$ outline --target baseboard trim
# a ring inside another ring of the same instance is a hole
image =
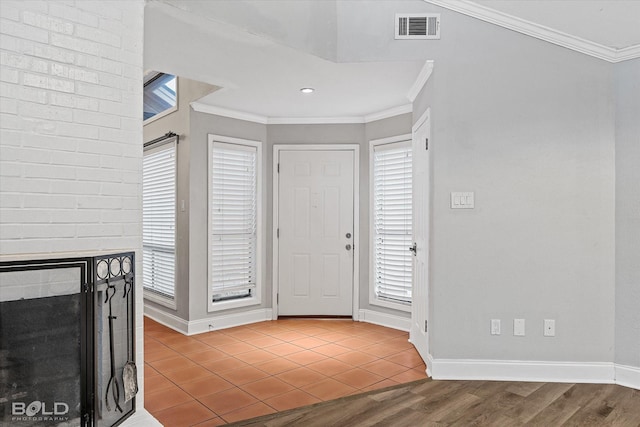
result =
[[[173,314],[165,312],[165,311],[154,306],[149,305],[145,303],[144,306],[144,315],[163,325],[168,327],[176,331],[186,335],[188,331],[188,321],[185,320]]]
[[[144,408],[138,407],[133,415],[125,420],[120,426],[127,427],[163,427],[161,423],[155,418]],[[136,399],[136,403],[138,403],[137,398]]]
[[[185,335],[192,335],[254,323],[263,321],[272,320],[272,309],[260,309],[230,314],[214,316],[193,321],[187,321],[163,310],[145,304],[144,309],[144,315],[172,329]]]
[[[433,378],[433,356],[430,354],[428,354],[426,360],[425,359],[426,368],[426,372],[429,377]]]
[[[394,329],[401,330],[407,332],[410,330],[411,323],[411,319],[384,313],[377,312],[371,310],[361,309],[359,312],[358,321],[370,323]]]
[[[435,359],[429,353],[426,358],[427,375],[437,380],[474,380],[519,381],[572,383],[612,383],[640,390],[640,367],[636,367],[606,362],[566,362],[462,359]],[[187,321],[153,306],[144,304],[144,315],[182,334],[191,335],[264,321],[272,321],[272,309],[268,308],[211,317],[194,321]],[[359,311],[358,321],[370,323],[404,331],[410,331],[411,323],[410,319],[384,313],[363,309]]]
[[[640,390],[640,367],[634,367],[625,365],[615,364],[615,382],[616,384]]]
[[[188,330],[187,335],[192,335],[223,329],[264,321],[272,321],[272,309],[267,308],[248,311],[210,317],[188,322]]]
[[[433,379],[450,380],[485,380],[508,381],[557,382],[564,383],[614,383],[614,364],[605,362],[560,362],[538,361],[490,360],[446,359],[433,359],[431,363],[431,375]]]

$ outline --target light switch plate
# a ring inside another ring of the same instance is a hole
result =
[[[491,319],[491,335],[500,335],[501,333],[501,323],[500,319]]]
[[[474,192],[451,192],[451,209],[473,209],[475,204],[474,198]]]
[[[525,336],[525,319],[514,319],[514,336]]]

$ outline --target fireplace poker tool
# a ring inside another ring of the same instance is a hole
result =
[[[111,389],[115,407],[121,414],[123,411],[119,403],[120,392],[119,385],[116,375],[115,360],[114,349],[115,351],[114,334],[114,327],[113,322],[116,317],[112,315],[112,300],[116,293],[115,285],[108,284],[106,291],[106,303],[108,300],[109,308],[109,325],[110,365],[110,378],[108,382],[105,394],[105,403],[108,411],[112,411],[109,401],[109,390]],[[113,289],[113,293],[109,296],[109,289]]]
[[[132,326],[130,322],[130,306],[131,304],[130,297],[133,286],[133,278],[131,277],[125,276],[124,294],[122,298],[126,297],[127,313],[127,357],[128,359],[123,368],[123,385],[124,389],[125,403],[134,398],[138,391],[137,374],[137,368],[135,363],[133,360],[133,353],[131,343],[131,338],[130,327]]]

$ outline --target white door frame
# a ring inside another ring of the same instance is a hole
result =
[[[354,152],[353,187],[353,256],[354,260],[353,269],[353,320],[358,320],[359,310],[359,286],[360,264],[360,238],[359,197],[360,193],[359,184],[360,160],[359,156],[360,146],[356,144],[274,144],[273,149],[272,181],[273,199],[272,246],[273,261],[272,268],[272,319],[276,320],[278,315],[279,269],[279,247],[277,233],[279,226],[279,182],[278,163],[280,151],[292,150],[299,151],[350,151]]]
[[[427,236],[426,243],[427,259],[428,259],[426,275],[426,303],[427,317],[426,315],[427,324],[432,325],[431,294],[431,264],[432,254],[431,250],[432,196],[433,192],[432,181],[432,169],[433,159],[429,155],[429,176],[427,206],[426,208],[429,218],[426,225],[426,230]],[[423,342],[419,340],[412,340],[412,335],[420,335],[414,331],[415,321],[413,309],[412,311],[410,340],[424,360],[427,368],[427,374],[431,377],[432,367],[431,326],[429,326],[429,332],[425,331],[427,342]],[[431,126],[431,107],[427,109],[412,127],[412,140],[415,142],[418,130],[428,122]],[[432,150],[433,144],[431,136],[429,134],[429,145],[428,149]]]

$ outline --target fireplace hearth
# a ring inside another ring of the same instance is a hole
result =
[[[0,425],[25,426],[116,426],[134,413],[137,384],[135,376],[135,264],[134,253],[120,253],[91,257],[0,262]]]

